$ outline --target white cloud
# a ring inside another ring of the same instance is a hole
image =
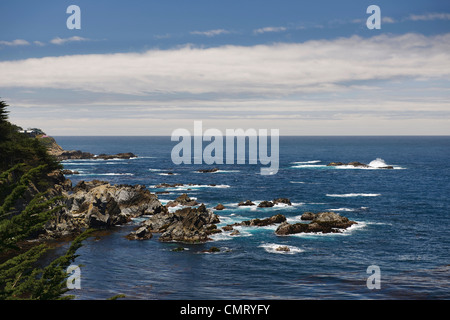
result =
[[[383,24],[384,23],[394,23],[397,21],[393,18],[388,16],[383,16],[381,20]]]
[[[450,13],[426,13],[428,14],[424,14],[418,15],[412,14],[405,20],[418,21],[423,21],[442,20],[450,20]]]
[[[254,32],[256,34],[261,34],[271,32],[280,32],[285,31],[288,29],[284,27],[265,27],[263,28],[255,29]]]
[[[331,40],[318,40],[301,43],[280,43],[271,45],[237,46],[232,45],[209,48],[200,48],[189,46],[166,50],[152,50],[142,53],[97,54],[65,56],[0,62],[0,67],[3,75],[0,79],[0,87],[54,88],[139,95],[158,94],[189,94],[193,95],[214,94],[227,96],[236,94],[274,96],[308,93],[333,92],[346,87],[345,83],[353,83],[405,78],[410,79],[447,79],[450,75],[450,34],[428,37],[416,34],[409,34],[398,36],[385,34],[367,39],[356,36]]]
[[[66,38],[61,38],[57,37],[51,40],[50,43],[57,45],[61,45],[66,43],[69,42],[87,41],[89,40],[89,39],[77,36],[72,36],[74,37]]]
[[[204,36],[211,37],[223,34],[229,34],[230,32],[230,31],[223,29],[213,29],[215,30],[201,31],[193,31],[189,33],[192,35],[200,35]]]
[[[450,134],[449,123],[448,85],[450,81],[450,33],[436,36],[413,34],[397,35],[383,34],[369,38],[353,37],[292,43],[246,46],[229,45],[207,48],[187,46],[164,50],[153,49],[142,53],[93,54],[38,58],[0,62],[0,89],[9,95],[8,103],[15,106],[14,122],[23,126],[40,126],[54,134],[169,134],[174,128],[191,126],[194,119],[206,119],[205,125],[222,129],[239,127],[282,128],[281,134],[445,134]],[[24,95],[23,91],[31,89],[36,93]]]
[[[0,45],[9,46],[20,46],[27,45],[31,44],[27,41],[22,39],[15,39],[17,40],[9,41],[0,41]]]

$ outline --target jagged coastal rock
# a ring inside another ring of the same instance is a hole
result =
[[[68,188],[68,190],[61,190],[65,198],[61,203],[64,207],[56,215],[55,219],[48,222],[44,229],[45,230],[44,237],[51,238],[56,238],[75,234],[87,228],[107,228],[129,222],[132,218],[144,215],[157,213],[167,209],[160,202],[155,194],[150,193],[143,185],[112,185],[104,181],[93,180],[89,182],[81,181],[73,188]]]
[[[199,204],[198,202],[192,199],[186,194],[182,194],[173,201],[169,201],[166,205],[166,207],[174,207],[178,205],[187,206],[195,206]]]
[[[181,209],[174,212],[162,212],[155,214],[141,224],[153,233],[161,233],[158,241],[167,242],[176,242],[197,243],[204,242],[211,240],[209,236],[214,233],[221,232],[221,230],[217,229],[216,223],[220,222],[219,217],[215,214],[202,203],[198,208],[192,208],[190,207]]]
[[[338,233],[342,232],[342,229],[345,229],[357,223],[358,222],[352,221],[334,212],[322,212],[315,214],[309,212],[305,214],[305,218],[302,214],[302,220],[311,220],[311,223],[299,223],[291,224],[284,222],[276,229],[275,233],[278,235],[287,235],[299,233],[315,233],[319,232],[324,233]]]
[[[142,226],[135,231],[126,236],[127,239],[132,240],[146,240],[151,239],[153,235],[152,234],[148,228],[144,226]]]

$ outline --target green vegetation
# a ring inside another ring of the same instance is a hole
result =
[[[31,243],[25,240],[36,238],[47,221],[53,217],[55,213],[61,209],[62,201],[62,196],[51,189],[55,184],[50,175],[54,170],[63,168],[59,162],[49,155],[45,146],[35,139],[19,132],[20,128],[10,123],[8,117],[7,105],[4,101],[0,101],[0,299],[32,299],[43,300],[72,298],[64,294],[68,291],[65,281],[67,277],[66,269],[77,257],[75,253],[90,232],[85,232],[74,240],[66,252],[42,267],[44,254],[50,250],[49,246],[44,243],[35,242]]]

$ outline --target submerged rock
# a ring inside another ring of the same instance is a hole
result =
[[[291,249],[287,246],[279,246],[274,250],[278,251],[289,252],[290,250]]]
[[[220,249],[216,247],[212,247],[206,250],[203,250],[202,253],[213,253],[220,252]]]
[[[219,171],[219,169],[217,168],[213,168],[211,169],[201,169],[197,170],[197,172],[204,173],[211,173]]]

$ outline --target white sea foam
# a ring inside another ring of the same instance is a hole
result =
[[[65,162],[64,165],[71,165],[88,166],[100,165],[111,164],[116,164],[118,163],[106,162]]]
[[[194,185],[187,185],[172,187],[162,187],[157,189],[162,189],[176,191],[185,191],[189,189],[211,188],[228,188],[231,186],[223,184],[219,185],[196,185],[192,184]],[[148,187],[154,188],[158,187],[156,185],[153,185]]]
[[[301,219],[301,215],[297,215],[297,216],[286,217],[286,222],[293,224],[304,221]]]
[[[178,173],[156,173],[159,175],[164,176],[179,175]]]
[[[164,171],[162,169],[152,168],[147,169],[152,172],[157,172]]]
[[[296,165],[292,166],[290,168],[315,168],[338,169],[354,169],[371,170],[375,170],[380,169],[384,170],[385,167],[391,166],[395,169],[405,169],[404,167],[387,164],[384,160],[380,158],[376,158],[376,159],[370,162],[367,167],[359,166],[347,165],[333,166],[329,166],[325,164],[314,164],[322,161],[317,160],[313,161],[295,162],[291,163]]]
[[[304,184],[307,182],[297,181],[290,181],[290,183],[297,184]]]
[[[134,176],[134,174],[132,173],[90,173],[88,174],[81,174],[79,175],[92,176]]]
[[[289,255],[300,253],[306,251],[304,250],[294,246],[281,244],[269,243],[265,243],[258,246],[259,247],[264,248],[266,252],[270,253],[283,254],[291,254]],[[281,248],[285,248],[286,246],[289,250],[290,251],[278,250],[276,249]]]
[[[326,165],[322,165],[306,164],[299,164],[297,165],[291,166],[291,168],[331,168]]]
[[[186,207],[187,206],[180,205],[176,205],[172,207],[167,208],[169,209],[167,210],[171,213],[172,213],[180,209],[182,209]]]
[[[231,187],[228,185],[222,184],[220,185],[187,185],[176,187],[176,190],[185,190],[195,188],[227,188]]]
[[[326,209],[329,211],[338,211],[351,212],[355,211],[355,209],[347,208],[337,208],[333,209]]]
[[[312,164],[321,162],[321,160],[312,160],[310,161],[302,161],[292,162],[292,164]]]
[[[235,226],[232,228],[235,230],[231,231],[224,231],[220,233],[216,233],[209,236],[214,241],[232,240],[233,238],[242,237],[248,237],[253,236],[249,229],[249,227],[245,227]],[[239,233],[231,235],[236,229]]]
[[[389,165],[387,164],[386,164],[384,160],[380,158],[378,158],[372,161],[368,164],[371,167],[376,168],[385,167]]]
[[[326,194],[326,196],[331,197],[372,197],[381,196],[381,194],[367,193],[349,193],[345,194]]]

